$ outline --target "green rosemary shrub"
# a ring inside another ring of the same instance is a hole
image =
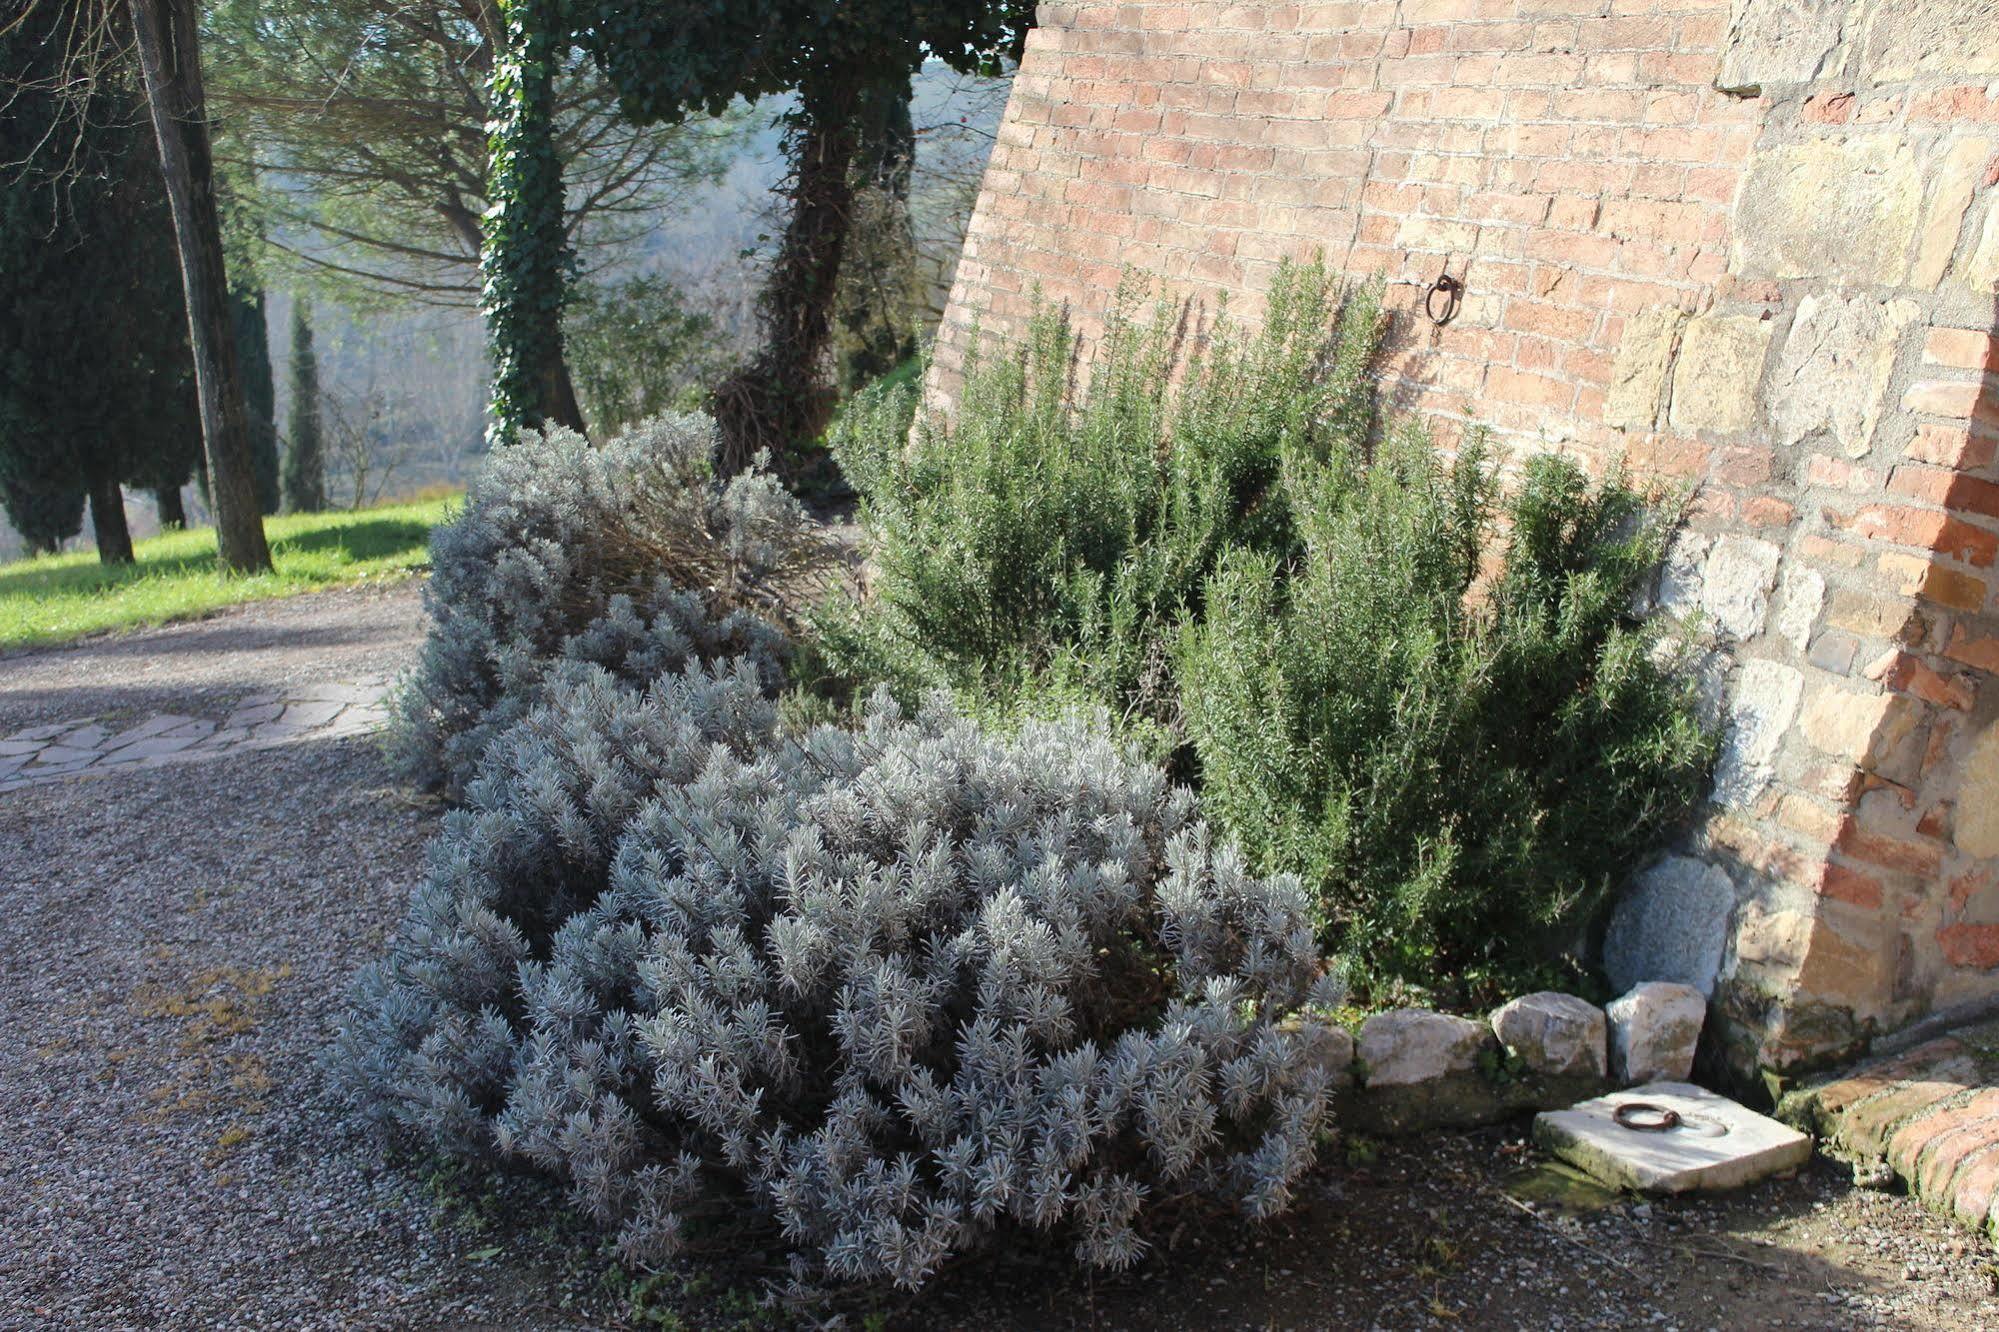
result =
[[[1567,957],[1608,893],[1701,798],[1716,743],[1696,720],[1690,674],[1634,609],[1659,556],[1667,525],[1620,480],[1593,487],[1570,464],[1540,459],[1502,501],[1476,444],[1451,464],[1412,425],[1380,430],[1369,371],[1382,321],[1376,292],[1344,293],[1318,264],[1281,272],[1260,331],[1248,334],[1225,318],[1176,381],[1180,312],[1162,308],[1141,319],[1130,289],[1122,293],[1095,360],[1081,367],[1066,321],[1044,311],[1024,347],[970,364],[955,416],[908,425],[911,399],[878,394],[849,411],[832,443],[861,500],[872,571],[868,601],[820,616],[820,667],[862,689],[881,681],[906,700],[944,684],[970,713],[1018,718],[1098,705],[1205,787],[1208,806],[1263,869],[1300,872],[1320,899],[1322,940],[1354,961],[1357,980],[1443,986],[1470,1001],[1527,983]]]
[[[1476,441],[1453,462],[1441,460],[1419,432],[1393,434],[1370,465],[1343,458],[1294,477],[1291,502],[1304,543],[1289,561],[1256,551],[1230,552],[1207,591],[1204,616],[1184,629],[1177,664],[1188,734],[1199,756],[1205,804],[1264,868],[1295,871],[1320,888],[1326,940],[1346,955],[1356,982],[1412,981],[1476,1003],[1533,983],[1571,947],[1608,896],[1702,797],[1716,741],[1697,719],[1691,673],[1634,609],[1661,553],[1668,525],[1617,477],[1594,488],[1571,462],[1534,458],[1508,499],[1500,500]],[[1504,549],[1498,573],[1481,585],[1481,551]]]
[[[1072,702],[1105,707],[1140,733],[1168,734],[1176,711],[1169,673],[1174,624],[1199,608],[1206,580],[1226,550],[1286,552],[1296,543],[1279,479],[1286,457],[1323,455],[1338,438],[1365,435],[1371,403],[1364,379],[1381,321],[1373,292],[1358,293],[1332,318],[1338,295],[1323,266],[1287,267],[1276,282],[1260,332],[1247,334],[1225,316],[1170,389],[1184,313],[1162,305],[1141,319],[1132,287],[1122,291],[1095,361],[1079,368],[1072,332],[1058,313],[1041,312],[1024,349],[974,360],[953,420],[922,416],[910,435],[906,402],[886,394],[849,412],[831,442],[859,495],[869,544],[872,599],[858,610],[835,607],[819,625],[830,667],[860,682],[885,682],[905,700],[945,684],[973,711],[1014,715]]]

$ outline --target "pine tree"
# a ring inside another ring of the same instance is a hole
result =
[[[285,508],[292,512],[317,512],[327,507],[318,368],[308,303],[296,299],[292,311],[290,371],[291,417],[288,445],[284,461],[283,484]]]

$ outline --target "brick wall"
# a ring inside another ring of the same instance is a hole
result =
[[[932,400],[948,405],[975,319],[1000,337],[1018,328],[1036,293],[1070,304],[1088,331],[1128,266],[1175,293],[1254,307],[1280,259],[1321,253],[1350,275],[1380,275],[1398,317],[1383,373],[1390,389],[1447,441],[1475,423],[1515,450],[1558,449],[1697,486],[1694,519],[1661,584],[1663,602],[1703,613],[1720,641],[1715,692],[1730,729],[1713,808],[1700,833],[1643,877],[1619,907],[1605,950],[1614,978],[1683,978],[1711,993],[1722,1056],[1739,1072],[1800,1065],[1853,1049],[1883,1029],[1999,991],[1999,630],[1993,591],[1999,559],[1999,343],[1999,5],[1989,0],[1415,0],[1305,4],[1165,2],[1046,4],[1014,87],[938,340]],[[1415,312],[1444,270],[1468,287],[1458,318],[1439,329]]]

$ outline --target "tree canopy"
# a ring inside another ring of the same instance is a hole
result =
[[[0,482],[12,498],[7,508],[35,525],[23,534],[43,544],[74,533],[75,495],[90,495],[100,553],[107,561],[130,557],[119,483],[130,482],[158,489],[184,485],[199,462],[200,428],[172,225],[140,95],[129,80],[101,79],[79,109],[60,85],[62,13],[44,5],[0,36],[0,64],[10,100],[0,120],[0,304],[9,314],[0,324]]]

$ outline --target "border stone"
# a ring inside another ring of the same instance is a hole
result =
[[[1639,984],[1607,1006],[1611,1070],[1613,1078],[1620,1083],[1681,1082],[1689,1075],[1705,1017],[1706,1001],[1699,991],[1688,985],[1662,981],[1649,981]]]
[[[1556,1077],[1579,1075],[1602,1079],[1607,1073],[1607,1024],[1603,1010],[1577,997],[1552,990],[1522,996],[1497,1009],[1490,1018],[1494,1034],[1510,1055],[1519,1058],[1530,1073]]]

